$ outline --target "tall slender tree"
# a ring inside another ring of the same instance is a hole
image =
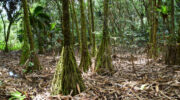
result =
[[[157,10],[156,9],[158,5],[157,0],[150,0],[149,3],[149,9],[148,10],[150,15],[151,15],[149,19],[150,28],[149,39],[149,46],[150,48],[149,57],[154,58],[158,57],[157,56],[157,36],[158,22]]]
[[[22,0],[24,12],[24,22],[25,30],[27,31],[25,31],[29,40],[30,46],[30,50],[31,54],[30,55],[30,62],[31,60],[34,64],[32,68],[32,70],[40,70],[41,66],[40,65],[39,59],[37,53],[35,51],[34,42],[33,35],[31,29],[29,17],[28,8],[27,0]]]
[[[175,39],[176,41],[175,36],[175,22],[174,13],[175,11],[174,6],[174,2],[175,4],[174,0],[171,0],[171,15],[170,13],[171,19],[169,25],[168,24],[170,31],[169,29],[170,33],[169,35],[170,38],[168,40],[168,47],[166,48],[168,48],[165,59],[165,63],[171,65],[175,64],[176,62],[176,45],[175,47],[176,43]]]
[[[156,57],[157,55],[157,32],[158,24],[158,20],[157,16],[158,18],[156,9],[157,7],[157,0],[154,0],[153,3],[152,7],[153,5],[153,20],[152,29],[153,27],[152,32],[152,39],[153,37],[152,44],[152,51],[153,57]]]
[[[21,55],[20,62],[21,65],[25,64],[28,60],[30,56],[30,49],[29,45],[28,40],[26,29],[26,28],[23,23],[22,27],[24,27],[23,41],[22,51]],[[24,23],[25,23],[25,22],[24,21]]]
[[[104,17],[103,32],[103,36],[99,50],[97,56],[95,65],[96,67],[96,71],[101,74],[104,72],[108,71],[111,72],[113,71],[112,61],[111,54],[111,50],[110,39],[110,35],[108,31],[108,13],[109,9],[108,8],[109,0],[104,0]]]
[[[91,21],[92,28],[91,26],[92,30],[92,39],[93,37],[92,41],[93,39],[92,48],[93,46],[92,51],[92,56],[95,56],[96,52],[96,46],[95,33],[95,29],[94,16],[94,10],[93,1],[92,0],[88,0],[90,1],[90,9],[91,15],[91,19],[92,23]]]
[[[54,75],[54,77],[52,83],[52,94],[56,95],[60,93],[64,94],[65,95],[69,95],[72,91],[72,95],[76,95],[77,94],[81,91],[83,91],[85,87],[83,82],[80,70],[77,67],[76,59],[75,58],[73,49],[71,43],[72,39],[71,39],[72,37],[70,29],[70,22],[69,5],[69,1],[71,0],[62,0],[63,18],[63,30],[62,30],[64,37],[64,49],[62,51],[61,57],[58,64],[57,63],[56,71]]]
[[[81,57],[80,67],[83,71],[87,72],[85,71],[88,71],[89,66],[91,66],[91,58],[88,51],[87,41],[86,32],[86,22],[85,18],[84,5],[84,0],[79,0],[80,2],[81,17],[81,40],[82,44]]]
[[[177,47],[177,53],[176,64],[180,65],[180,19],[179,21],[179,25],[178,34]]]
[[[92,37],[92,20],[91,22],[92,18],[91,20],[92,16],[91,18],[91,13],[90,0],[87,1],[88,9],[88,30],[90,43],[90,47],[91,47],[93,43],[91,42],[93,42]]]
[[[80,53],[82,49],[81,48],[82,44],[81,43],[81,38],[79,30],[78,19],[77,21],[77,16],[75,8],[75,4],[74,0],[71,0],[72,12],[72,13],[74,17],[73,21],[74,21],[76,29],[76,31],[78,39],[79,47],[79,49]]]

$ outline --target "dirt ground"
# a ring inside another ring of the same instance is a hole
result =
[[[59,56],[53,57],[52,54],[39,55],[42,66],[43,64],[43,69],[39,72],[24,75],[23,72],[24,66],[19,66],[19,62],[20,52],[18,51],[14,51],[7,54],[0,51],[0,100],[6,100],[10,97],[10,93],[14,91],[18,91],[26,95],[28,100],[66,100],[70,99],[79,100],[135,100],[180,100],[180,66],[175,65],[171,66],[164,65],[162,60],[160,58],[155,61],[147,58],[145,53],[139,53],[135,54],[135,53],[132,54],[128,52],[117,52],[113,56],[113,64],[115,72],[112,76],[105,72],[103,76],[99,75],[93,71],[94,65],[94,58],[92,59],[93,65],[87,73],[83,73],[83,78],[86,85],[86,90],[79,94],[73,97],[71,95],[65,96],[60,94],[55,96],[50,96],[50,88],[52,79],[56,68],[55,66],[57,62],[60,57]],[[77,63],[79,63],[79,57],[75,57],[77,58]]]

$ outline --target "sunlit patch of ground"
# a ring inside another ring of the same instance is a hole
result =
[[[43,66],[43,68],[41,72],[34,73],[23,76],[22,67],[18,65],[20,53],[18,52],[13,52],[9,54],[4,54],[0,51],[0,80],[3,85],[0,85],[0,98],[3,98],[3,96],[9,96],[10,92],[18,90],[18,91],[26,93],[30,96],[33,96],[33,100],[55,100],[66,99],[71,98],[77,100],[81,99],[82,100],[95,100],[100,98],[105,100],[107,99],[118,100],[122,99],[123,100],[169,100],[180,99],[180,66],[169,66],[165,65],[161,62],[162,63],[157,63],[158,61],[154,61],[150,59],[147,59],[146,54],[141,53],[139,54],[131,53],[129,52],[117,51],[113,59],[113,64],[116,72],[112,75],[101,76],[97,74],[93,71],[94,67],[94,57],[92,60],[93,64],[88,73],[83,73],[83,78],[87,87],[87,89],[78,95],[73,97],[69,95],[70,96],[65,96],[61,95],[53,96],[50,95],[50,87],[52,78],[55,71],[55,66],[59,58],[60,57],[53,57],[49,54],[50,55],[40,55],[40,59]],[[80,62],[80,60],[77,56],[77,62]]]

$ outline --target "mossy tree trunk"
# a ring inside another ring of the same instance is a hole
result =
[[[154,60],[157,56],[157,36],[158,22],[158,18],[157,14],[158,16],[156,9],[158,5],[156,0],[152,1],[154,0],[150,0],[149,3],[150,4],[149,7],[149,12],[151,16],[149,21],[150,23],[150,27],[151,27],[149,35],[149,45],[150,49],[149,56],[150,58],[154,58]]]
[[[109,71],[107,72],[112,72],[113,70],[112,62],[111,53],[110,37],[110,35],[108,31],[108,10],[109,12],[108,8],[108,4],[109,0],[104,0],[104,17],[103,32],[103,36],[99,50],[97,56],[95,65],[96,67],[95,71],[96,70],[99,74],[104,74],[102,73]]]
[[[6,37],[5,40],[5,52],[8,52],[9,51],[8,46],[9,36],[10,38],[11,27],[13,23],[13,22],[10,21],[7,31],[7,35],[4,37]]]
[[[92,21],[91,16],[91,11],[90,4],[90,0],[87,1],[88,9],[88,30],[90,43],[90,49],[92,45],[93,40],[92,42],[92,23],[91,19]]]
[[[72,95],[76,95],[77,94],[81,91],[83,91],[85,88],[82,78],[80,70],[77,67],[77,66],[75,58],[73,49],[71,43],[72,37],[70,29],[70,23],[69,6],[69,1],[71,0],[62,0],[63,8],[63,27],[64,43],[64,47],[62,51],[61,58],[57,66],[55,74],[53,79],[52,86],[52,94],[56,95],[60,93],[64,94],[65,95],[69,95],[72,91]],[[80,91],[79,90],[80,88]]]
[[[153,24],[152,28],[153,26],[152,35],[152,39],[153,37],[152,43],[153,41],[152,48],[152,52],[153,56],[151,57],[156,58],[157,56],[157,35],[158,21],[156,9],[156,5],[157,5],[155,0],[153,3],[153,4],[154,4],[153,9]]]
[[[74,26],[75,20],[74,22],[75,18],[73,12],[72,5],[70,3],[70,9],[71,23],[71,36],[72,34],[71,39],[72,39],[71,42],[72,46],[74,46],[75,42],[74,30]]]
[[[73,13],[72,13],[74,17],[74,22],[76,29],[76,31],[78,39],[79,47],[79,48],[80,53],[82,49],[81,48],[82,44],[81,43],[81,38],[79,30],[78,21],[75,8],[75,4],[74,0],[71,0],[71,4],[72,10]]]
[[[92,39],[93,37],[92,42],[93,40],[92,47],[93,47],[92,50],[92,56],[95,56],[96,52],[96,46],[95,33],[95,29],[94,16],[94,11],[93,4],[92,0],[88,0],[90,1],[90,7],[91,15],[91,19],[92,23],[91,21],[92,28],[91,26],[92,30]]]
[[[30,61],[32,61],[34,65],[33,66],[33,67],[27,69],[36,70],[40,70],[41,67],[40,64],[38,56],[35,51],[34,42],[33,35],[31,29],[29,17],[28,8],[27,0],[22,0],[24,12],[24,24],[26,31],[27,36],[29,40],[30,46],[30,53],[31,51],[30,56]]]
[[[153,21],[152,20],[152,16],[149,16],[148,18],[148,22],[150,27],[149,31],[150,29],[149,34],[149,43],[148,47],[149,45],[149,49],[148,56],[151,57],[152,55],[152,54],[150,50],[152,45],[152,25]],[[153,10],[152,9],[152,0],[149,0],[148,11],[148,15],[152,15]]]
[[[174,11],[174,0],[171,0],[171,15],[170,28],[169,27],[170,31],[168,42],[167,51],[165,59],[165,63],[169,65],[173,65],[176,64],[176,43],[175,39],[176,41],[175,36],[175,26],[174,13],[175,9]]]
[[[178,34],[177,47],[177,53],[176,64],[180,65],[180,19],[179,21],[179,27]]]
[[[26,26],[25,28],[23,24],[22,27],[24,27],[23,41],[23,45],[22,50],[20,61],[20,65],[24,65],[29,58],[30,56],[30,49],[29,45],[28,40],[26,29]],[[25,22],[24,21],[24,23],[25,23]]]
[[[90,65],[91,67],[91,58],[88,51],[87,41],[86,32],[86,21],[85,23],[86,19],[85,21],[84,5],[84,0],[79,0],[80,2],[81,17],[81,40],[82,44],[81,57],[80,67],[84,72],[88,71],[89,67]]]

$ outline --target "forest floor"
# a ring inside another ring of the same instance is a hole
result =
[[[147,59],[146,54],[141,53],[139,54],[132,54],[132,56],[130,52],[120,52],[116,53],[113,57],[113,64],[116,72],[112,75],[105,74],[104,76],[99,75],[93,72],[94,63],[90,71],[86,73],[83,73],[83,78],[87,87],[87,89],[78,95],[73,97],[69,95],[70,96],[65,96],[61,95],[53,96],[50,95],[50,89],[51,83],[55,70],[55,66],[59,58],[58,56],[54,57],[49,54],[43,55],[39,55],[42,66],[43,64],[43,69],[39,72],[28,74],[24,76],[23,73],[23,67],[18,65],[19,62],[20,52],[16,51],[11,52],[6,54],[0,51],[0,100],[5,100],[9,97],[11,92],[15,91],[19,91],[27,96],[27,100],[31,100],[31,96],[35,100],[59,100],[61,99],[66,100],[70,99],[79,100],[100,100],[98,99],[105,100],[180,100],[180,67],[175,65],[173,66],[164,65],[160,57],[158,60],[154,61],[150,59]],[[77,56],[77,62],[80,62]],[[94,62],[94,59],[91,61]]]

